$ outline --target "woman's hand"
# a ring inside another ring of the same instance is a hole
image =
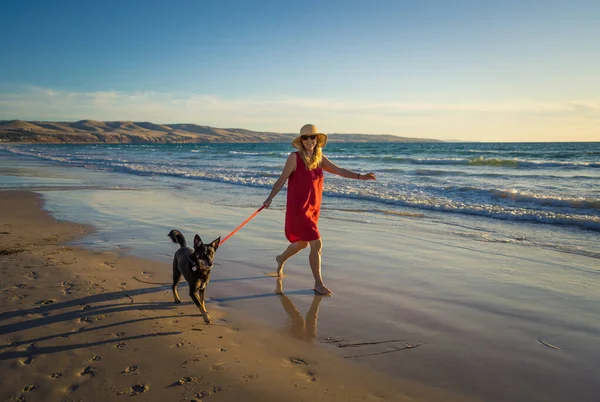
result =
[[[266,199],[263,203],[263,207],[267,209],[268,209],[271,204],[272,200],[272,198],[270,197]]]
[[[369,173],[365,174],[359,174],[359,180],[376,180],[376,177],[374,173]]]

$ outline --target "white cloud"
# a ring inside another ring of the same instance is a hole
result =
[[[600,100],[573,100],[566,102],[549,102],[530,100],[488,103],[379,102],[293,97],[228,99],[208,94],[183,94],[148,92],[127,93],[116,91],[82,92],[67,92],[29,86],[24,92],[0,94],[0,119],[49,120],[77,120],[81,119],[151,121],[157,123],[194,123],[222,127],[234,127],[283,132],[289,132],[309,121],[319,125],[330,132],[390,133],[405,136],[475,140],[541,140],[545,136],[561,137],[565,140],[599,140]],[[573,138],[574,130],[580,135]]]

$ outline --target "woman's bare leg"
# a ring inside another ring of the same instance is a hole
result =
[[[286,261],[291,257],[296,254],[300,251],[308,246],[309,242],[305,241],[297,241],[299,242],[292,243],[288,246],[286,250],[280,255],[275,258],[278,264],[277,272],[277,276],[281,277],[283,273],[283,268]]]
[[[317,239],[309,242],[311,248],[310,250],[309,261],[310,265],[315,281],[314,290],[318,293],[323,295],[327,295],[332,293],[330,289],[325,286],[321,274],[321,255],[322,243],[321,239]]]

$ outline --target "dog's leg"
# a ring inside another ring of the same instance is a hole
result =
[[[195,287],[190,286],[190,293],[189,291],[190,296],[196,305],[199,309],[202,315],[205,322],[205,323],[210,324],[211,320],[204,306],[203,300],[201,301],[198,294],[198,290],[197,286]],[[199,291],[203,294],[203,289]]]
[[[177,287],[178,284],[181,278],[181,273],[178,268],[177,264],[177,260],[175,257],[173,260],[173,281],[172,290],[175,304],[176,303],[181,303],[181,301],[178,294]]]
[[[205,297],[205,291],[206,287],[203,288],[199,290],[200,308],[204,319],[207,324],[210,324],[212,320],[207,311],[205,305],[204,301]]]
[[[202,307],[204,307],[202,302],[201,302],[196,289],[190,287],[190,293],[189,291],[190,296],[196,305],[199,309],[202,315],[205,322],[205,323],[210,324],[211,320],[207,313],[205,308]]]

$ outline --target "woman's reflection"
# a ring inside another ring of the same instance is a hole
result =
[[[289,332],[295,337],[302,340],[311,341],[315,339],[317,334],[317,322],[319,306],[323,296],[315,294],[310,307],[304,319],[292,301],[283,293],[282,278],[278,276],[277,281],[277,286],[275,292],[279,297],[279,299],[283,307],[290,319]]]

